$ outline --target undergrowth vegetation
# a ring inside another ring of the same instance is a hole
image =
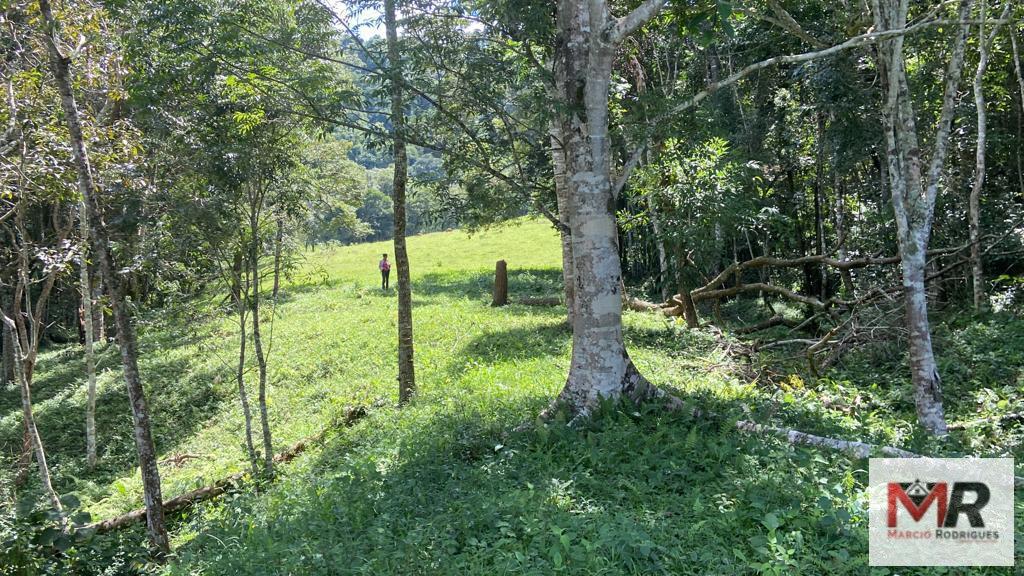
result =
[[[146,565],[141,528],[76,540],[45,556],[29,552],[53,549],[55,535],[25,532],[43,506],[32,486],[0,513],[1,573],[36,573],[8,568],[20,560],[62,573],[275,574],[1011,574],[1013,569],[945,569],[895,570],[867,567],[866,462],[835,453],[791,446],[781,439],[739,433],[733,423],[741,418],[825,435],[890,444],[934,455],[1024,456],[1021,422],[972,426],[938,442],[917,433],[902,347],[855,350],[823,378],[812,378],[802,361],[755,354],[734,335],[709,328],[688,331],[682,323],[649,313],[626,313],[627,344],[641,372],[701,412],[666,413],[655,406],[609,405],[581,428],[568,428],[560,421],[513,431],[534,418],[560,390],[568,369],[571,336],[561,307],[489,306],[494,261],[509,261],[511,297],[559,295],[561,283],[558,236],[547,224],[529,219],[469,237],[463,232],[444,232],[411,238],[418,394],[406,408],[395,409],[396,294],[380,291],[375,263],[388,244],[365,244],[311,253],[285,287],[273,323],[269,403],[277,451],[326,428],[325,442],[280,469],[274,482],[244,485],[173,519],[175,554],[167,566]],[[245,468],[242,423],[233,375],[237,335],[215,302],[150,315],[142,328],[142,371],[149,394],[166,499]],[[78,346],[54,346],[42,353],[33,391],[39,427],[50,457],[56,489],[81,513],[104,519],[140,506],[141,487],[133,454],[130,415],[113,344],[100,354],[100,467],[84,475],[84,385]],[[1024,408],[1024,320],[1004,312],[999,316],[949,318],[935,329],[950,421],[960,423]],[[17,390],[0,394],[0,443],[6,476],[22,439]],[[346,406],[368,406],[368,416],[349,428],[340,424]],[[1018,532],[1024,518],[1018,502]]]

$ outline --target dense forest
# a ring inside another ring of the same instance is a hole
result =
[[[0,9],[3,99],[0,113],[0,574],[519,574],[905,574],[867,565],[867,457],[1024,457],[1024,5],[1010,0],[840,0],[835,6],[816,0],[479,0],[6,0]]]

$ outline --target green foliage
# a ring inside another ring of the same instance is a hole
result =
[[[70,576],[94,576],[150,572],[148,553],[131,542],[127,542],[116,534],[109,538],[97,536],[94,529],[87,527],[93,518],[88,512],[81,510],[79,500],[72,493],[61,497],[63,513],[50,508],[38,508],[32,498],[20,500],[17,505],[0,509],[0,574],[7,576],[29,576],[60,573]]]
[[[338,427],[345,406],[394,398],[395,297],[378,289],[375,263],[388,244],[363,244],[311,253],[306,264],[284,288],[275,329],[269,406],[278,449],[328,427],[327,443],[282,468],[275,483],[232,493],[173,519],[176,555],[165,574],[412,574],[892,574],[866,567],[865,461],[735,432],[733,420],[743,417],[833,436],[887,442],[935,454],[1022,454],[1017,425],[981,426],[940,445],[913,435],[913,407],[901,372],[884,363],[864,361],[819,382],[796,370],[752,383],[741,360],[732,357],[733,337],[683,327],[646,313],[626,314],[626,337],[632,355],[643,373],[713,418],[664,413],[656,407],[606,405],[590,424],[569,430],[562,419],[527,432],[510,432],[544,408],[563,383],[570,348],[562,308],[489,307],[493,261],[509,260],[511,297],[560,294],[558,236],[546,223],[530,220],[470,237],[460,231],[411,237],[420,393],[410,406],[397,411],[388,400],[351,428]],[[144,380],[150,388],[161,455],[198,455],[162,468],[167,498],[246,467],[230,366],[222,364],[234,347],[230,321],[200,310],[151,323],[142,335]],[[69,347],[46,352],[39,365],[38,394],[68,398],[39,404],[40,427],[51,454],[58,492],[78,494],[94,517],[109,517],[141,503],[128,435],[109,420],[125,410],[115,371],[102,379],[101,444],[105,451],[100,474],[80,475],[81,396],[75,374],[77,351]],[[939,331],[951,418],[962,420],[1018,409],[1024,342],[1021,322],[1001,317],[981,324],[966,320]],[[91,540],[94,552],[76,552],[83,566],[129,572],[144,540],[140,529]],[[20,439],[14,402],[4,407],[4,441]],[[1009,355],[989,353],[991,340],[1006,342]],[[958,376],[952,363],[977,367]],[[1006,570],[975,570],[972,574],[1011,574]],[[939,568],[914,574],[948,574]],[[103,365],[116,364],[106,350]]]

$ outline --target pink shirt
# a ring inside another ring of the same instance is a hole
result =
[[[379,264],[379,269],[383,271],[389,271],[391,267],[390,263],[387,259],[382,259]]]

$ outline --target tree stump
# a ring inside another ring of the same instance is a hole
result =
[[[493,292],[492,306],[503,306],[508,304],[508,287],[507,264],[505,260],[500,260],[496,263],[494,287]]]

